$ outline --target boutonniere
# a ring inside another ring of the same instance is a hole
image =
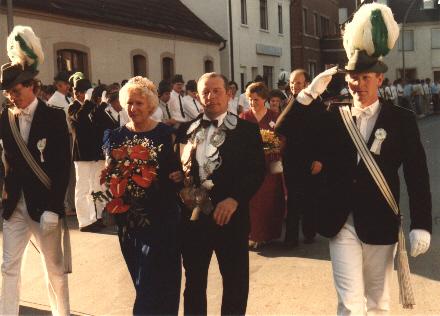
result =
[[[40,139],[37,143],[37,148],[40,152],[40,161],[42,162],[46,161],[44,159],[43,152],[46,146],[46,138],[42,138],[44,139]]]
[[[374,141],[370,149],[370,151],[377,155],[380,155],[381,147],[382,144],[385,139],[386,139],[387,135],[386,131],[383,129],[381,128],[376,130],[374,135],[375,137]]]
[[[270,121],[269,124],[269,126],[273,129],[275,126],[275,122],[274,121]]]

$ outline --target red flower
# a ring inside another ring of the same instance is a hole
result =
[[[106,182],[106,178],[108,173],[108,168],[104,168],[101,172],[100,179],[100,184],[102,185]]]
[[[113,149],[111,153],[111,155],[113,158],[117,160],[121,160],[127,157],[128,151],[126,146],[121,146],[121,147]]]
[[[120,198],[125,192],[126,187],[128,183],[128,179],[124,179],[112,178],[110,182],[110,191],[115,198]]]
[[[125,164],[121,164],[120,168],[122,177],[125,178],[129,178],[131,174],[131,173],[135,167],[136,166],[132,163],[130,163],[127,167]]]
[[[114,199],[107,203],[106,208],[107,211],[112,214],[115,214],[127,212],[130,207],[129,205],[124,204],[122,199],[116,198],[118,199]]]
[[[140,167],[141,171],[141,175],[136,174],[132,176],[133,181],[140,186],[144,188],[148,188],[156,177],[156,168],[151,166],[145,165],[144,165]]]
[[[131,159],[148,160],[150,155],[149,156],[149,152],[147,148],[141,145],[136,145],[132,147],[129,155]]]

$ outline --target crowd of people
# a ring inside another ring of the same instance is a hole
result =
[[[121,250],[135,289],[134,315],[178,315],[182,266],[185,274],[183,311],[185,315],[206,315],[208,272],[212,255],[216,254],[223,282],[221,315],[245,315],[249,289],[249,249],[256,250],[281,237],[282,227],[285,221],[285,247],[291,249],[300,245],[300,222],[305,244],[313,243],[317,233],[329,238],[334,281],[338,297],[337,315],[363,315],[367,313],[387,313],[390,309],[389,292],[395,249],[401,263],[401,225],[398,207],[399,189],[398,169],[402,164],[408,189],[411,217],[410,254],[416,256],[429,250],[431,235],[431,197],[426,159],[414,114],[403,107],[414,106],[417,111],[438,100],[438,89],[429,82],[411,88],[411,102],[405,106],[405,84],[401,100],[396,86],[397,103],[384,75],[388,68],[377,56],[358,44],[347,48],[348,62],[343,70],[350,102],[328,103],[338,95],[328,93],[329,84],[341,69],[331,67],[312,79],[304,69],[292,70],[288,82],[278,82],[279,89],[270,90],[259,76],[239,95],[236,83],[215,72],[202,74],[198,79],[185,82],[181,74],[155,84],[146,77],[136,76],[120,83],[93,86],[83,73],[61,72],[54,77],[55,90],[44,88],[36,79],[39,64],[43,59],[41,44],[30,27],[16,27],[8,39],[10,62],[1,67],[0,87],[8,100],[0,117],[0,136],[4,147],[5,182],[3,194],[3,283],[0,310],[1,314],[18,315],[21,260],[30,236],[34,234],[45,265],[51,308],[54,315],[70,315],[67,273],[71,272],[70,249],[66,216],[76,214],[81,232],[98,232],[108,225],[103,219],[105,213],[115,220]],[[390,17],[389,8],[378,3],[362,6],[364,18],[372,13]],[[408,308],[414,304],[403,285],[403,305]],[[351,28],[362,25],[362,15],[355,15]],[[429,87],[430,98],[424,98],[425,84]],[[391,44],[397,39],[389,29]],[[396,22],[392,19],[387,25],[396,28]]]

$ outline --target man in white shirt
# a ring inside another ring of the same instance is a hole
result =
[[[398,93],[396,85],[396,80],[390,85],[391,99],[391,100],[396,107],[398,104]]]
[[[69,79],[69,74],[64,71],[60,71],[54,79],[54,85],[56,89],[55,93],[51,97],[47,102],[49,106],[57,107],[64,110],[67,115],[67,108],[73,100],[68,96],[70,88]]]
[[[430,106],[432,97],[430,88],[429,84],[430,80],[429,78],[426,78],[426,80],[422,80],[422,86],[424,94],[423,93],[423,98],[424,110],[425,114],[429,114],[431,111]]]
[[[190,121],[196,118],[199,114],[203,112],[203,110],[202,106],[198,100],[197,97],[197,84],[195,80],[189,80],[186,85],[185,87],[186,93],[187,94],[183,99],[183,109],[186,117],[188,121]]]
[[[188,121],[188,116],[185,114],[183,106],[183,100],[182,93],[184,85],[184,81],[182,75],[177,74],[173,77],[171,82],[172,86],[172,90],[170,95],[170,99],[168,102],[169,109],[171,114],[171,118],[178,122],[184,122]]]
[[[178,127],[177,121],[172,118],[170,108],[168,104],[170,97],[172,89],[170,84],[167,80],[162,80],[159,84],[158,89],[158,93],[159,103],[158,108],[162,109],[161,110],[162,115],[161,122],[170,126]]]
[[[239,100],[239,96],[237,96],[238,86],[236,82],[232,81],[231,80],[228,84],[229,88],[228,93],[229,91],[230,97],[228,104],[228,110],[229,112],[234,114],[236,115],[240,114],[238,112],[239,105],[238,107]]]

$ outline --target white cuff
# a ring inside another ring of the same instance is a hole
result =
[[[301,90],[297,96],[296,100],[300,103],[307,106],[308,105],[310,105],[314,99],[307,95],[306,94],[304,91],[305,90]]]

